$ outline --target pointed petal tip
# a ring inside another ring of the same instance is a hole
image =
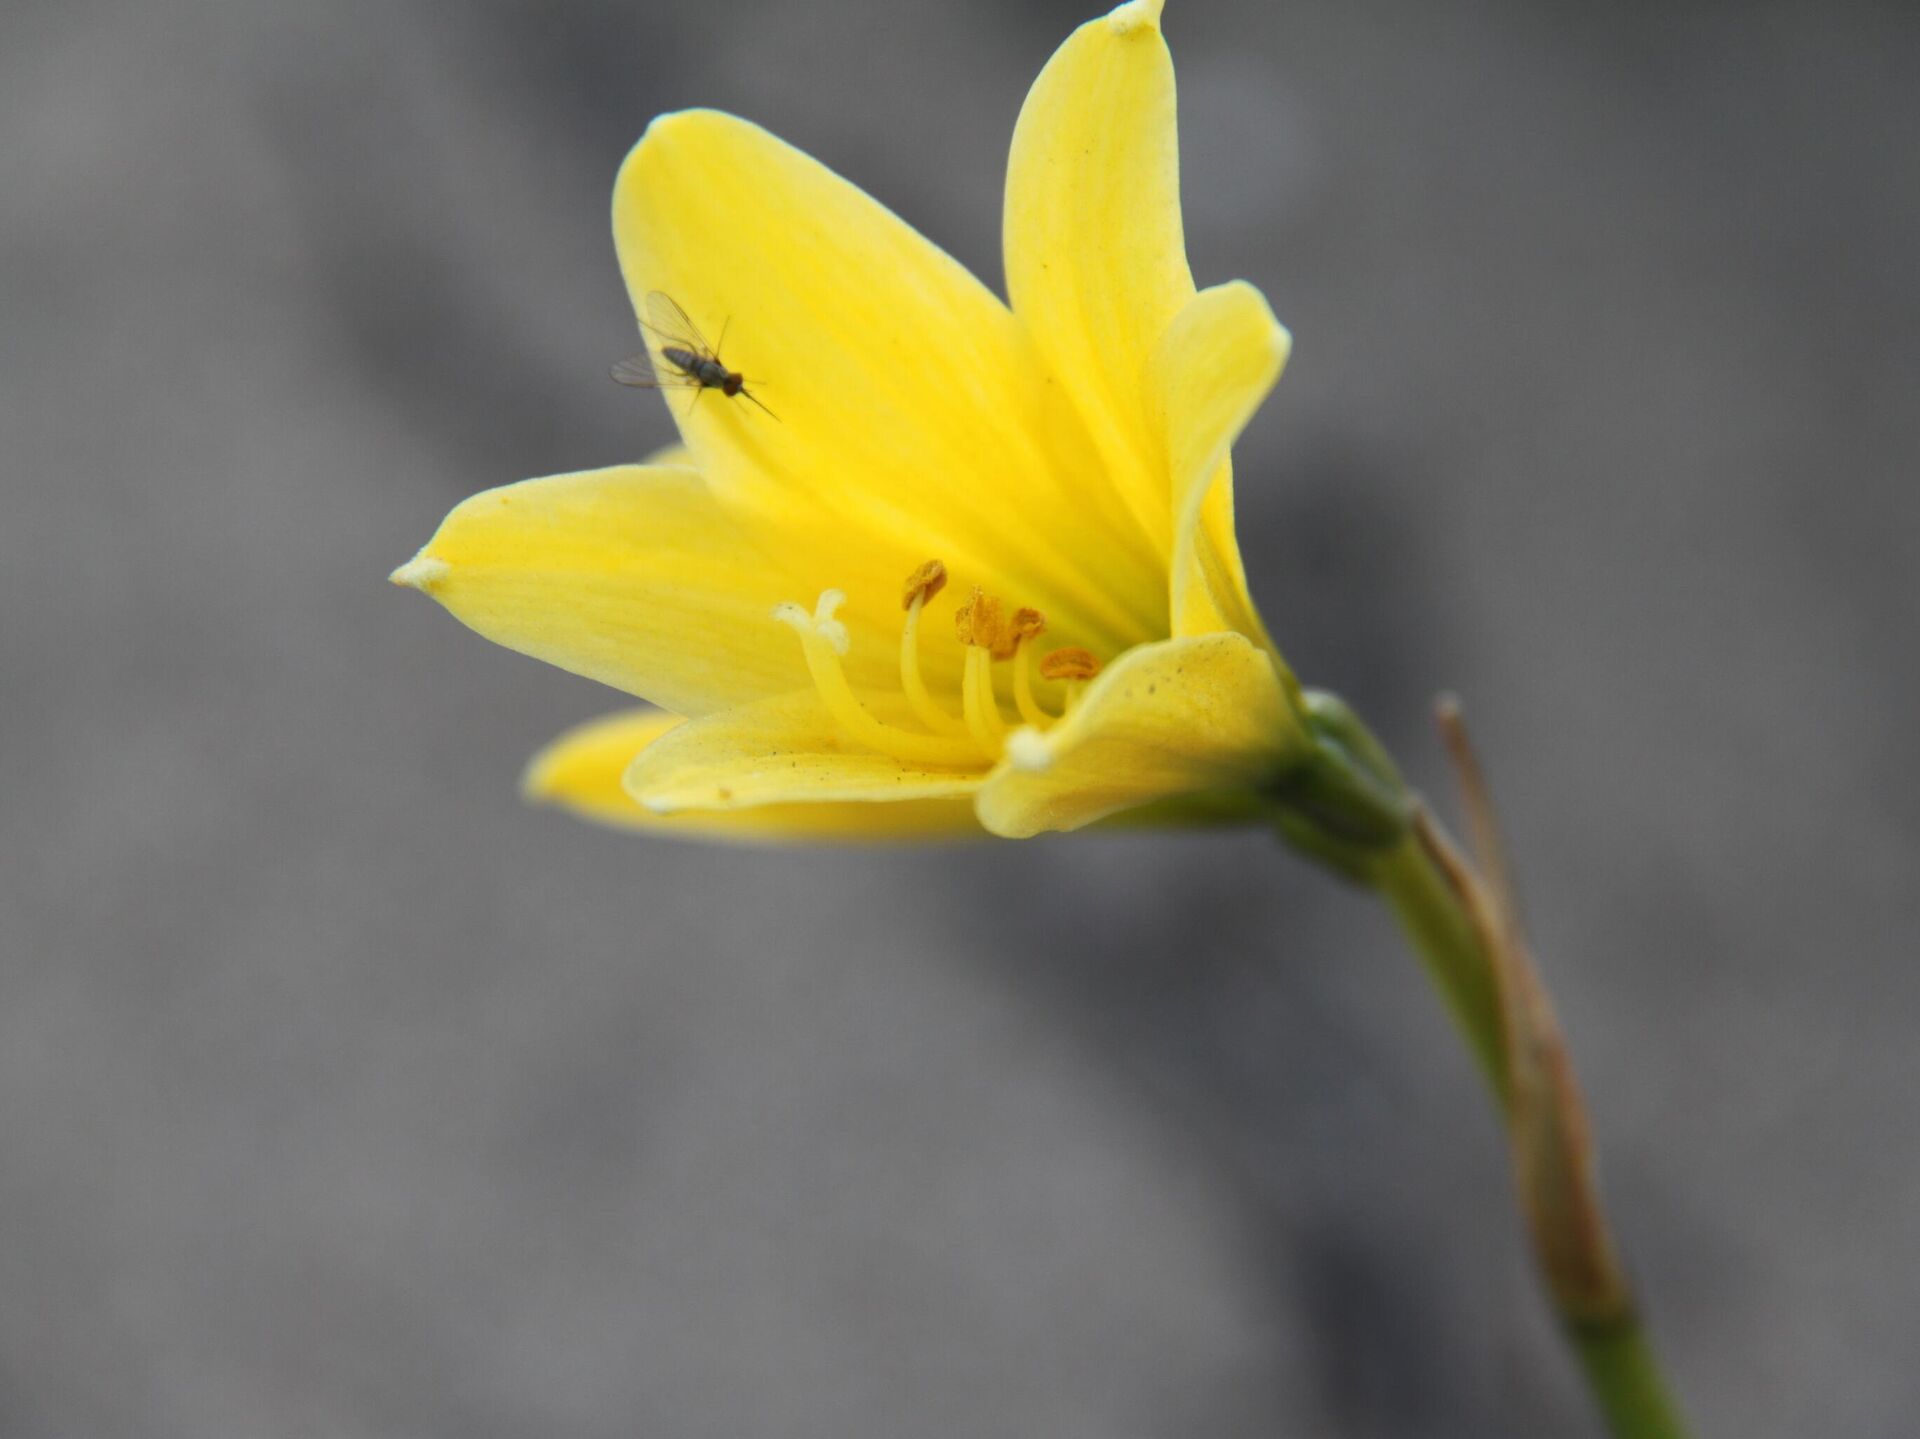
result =
[[[1284,326],[1274,321],[1269,338],[1269,353],[1272,377],[1269,383],[1276,383],[1290,361],[1293,344],[1291,332]]]
[[[1285,359],[1292,348],[1292,336],[1287,327],[1277,319],[1267,298],[1257,285],[1245,280],[1231,280],[1214,287],[1222,296],[1230,296],[1240,302],[1257,306],[1270,330],[1270,342],[1279,358]]]
[[[692,107],[658,114],[649,123],[624,160],[622,167],[622,176],[628,172],[643,153],[686,138],[689,133],[711,125],[746,125],[751,124],[728,112],[706,107]]]
[[[1026,772],[1039,772],[1051,767],[1053,757],[1051,748],[1042,733],[1030,727],[1023,727],[1009,735],[1006,748],[1007,757],[1014,768]]]
[[[1165,0],[1128,0],[1109,13],[1106,21],[1115,34],[1124,36],[1141,29],[1154,30],[1158,28]]]
[[[526,765],[520,777],[518,791],[523,802],[536,805],[552,804],[560,791],[558,768],[554,761],[555,746],[549,746],[533,756]]]
[[[1272,355],[1278,367],[1283,367],[1290,357],[1293,346],[1293,337],[1290,330],[1273,316],[1270,306],[1267,306],[1267,316],[1270,326],[1269,343]],[[1262,295],[1262,304],[1266,307],[1266,301]]]
[[[663,796],[656,787],[649,786],[648,777],[640,770],[644,752],[635,755],[622,772],[620,786],[631,800],[652,815],[667,816],[677,812],[681,807],[673,803],[670,797]]]
[[[1290,359],[1293,342],[1291,332],[1277,319],[1267,298],[1258,287],[1245,280],[1231,280],[1201,291],[1192,303],[1198,315],[1202,306],[1217,316],[1237,308],[1243,316],[1244,332],[1250,339],[1257,328],[1264,343],[1271,366],[1272,378],[1276,379]]]
[[[389,577],[390,583],[430,594],[435,586],[450,572],[450,567],[445,561],[428,555],[424,552],[394,570]]]
[[[695,106],[660,113],[650,121],[643,135],[667,135],[674,129],[718,120],[728,122],[737,121],[737,117],[728,112],[705,106]]]
[[[698,117],[716,112],[694,108],[661,113],[654,117],[623,158],[615,177],[614,192],[614,207],[617,215],[621,196],[637,183],[646,156],[660,149],[661,145],[670,143],[676,131],[683,131]]]

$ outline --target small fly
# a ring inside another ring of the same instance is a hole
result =
[[[744,397],[777,420],[778,416],[746,388],[744,376],[724,365],[717,346],[709,346],[684,309],[667,294],[655,290],[646,296],[646,317],[641,324],[659,341],[658,356],[652,351],[617,362],[611,369],[612,379],[630,387],[665,390],[682,389],[692,390],[688,413],[707,389],[718,390],[724,397]]]

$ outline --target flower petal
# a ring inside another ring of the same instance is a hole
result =
[[[675,416],[701,470],[735,514],[766,517],[786,535],[806,534],[801,559],[813,588],[893,591],[902,577],[932,556],[943,559],[959,584],[982,584],[1016,603],[1042,607],[1070,641],[1109,651],[1165,631],[1164,549],[1150,549],[1135,535],[1085,438],[1049,418],[1050,379],[1008,308],[957,263],[859,189],[753,124],[716,111],[687,111],[657,118],[623,165],[614,190],[613,222],[620,262],[638,314],[648,320],[650,292],[668,293],[778,419],[740,399],[697,391],[668,391]]]
[[[661,736],[685,723],[680,717],[649,708],[615,713],[587,722],[563,734],[533,758],[523,781],[523,792],[530,800],[556,805],[580,817],[611,826],[671,836],[743,843],[811,841],[852,842],[971,837],[983,835],[968,798],[964,796],[887,803],[829,802],[764,805],[723,810],[690,809],[663,815],[636,802],[621,781],[635,757]]]
[[[1305,741],[1269,654],[1239,634],[1221,633],[1168,640],[1127,652],[1097,678],[1070,715],[1043,734],[1029,730],[1015,736],[1008,758],[989,777],[976,802],[981,822],[993,833],[1018,839],[1049,830],[1074,830],[1116,812],[1158,800],[1245,788],[1275,772]]]
[[[1233,629],[1272,648],[1248,592],[1234,528],[1230,462],[1230,448],[1276,382],[1290,352],[1291,339],[1256,288],[1238,281],[1205,289],[1168,326],[1148,365],[1150,408],[1160,428],[1171,479],[1175,528],[1171,603],[1175,636]]]
[[[677,440],[647,455],[639,462],[643,465],[653,467],[698,468],[691,452],[684,444]]]
[[[1014,133],[1006,190],[1003,245],[1010,302],[1052,370],[1078,402],[1110,473],[1141,529],[1164,554],[1171,531],[1166,482],[1143,418],[1146,363],[1156,341],[1195,291],[1185,254],[1179,197],[1174,78],[1171,59],[1157,23],[1160,5],[1135,0],[1077,29],[1049,61],[1027,96]]]
[[[754,702],[700,718],[671,731],[639,754],[625,774],[625,787],[636,800],[656,813],[671,814],[690,809],[730,811],[772,804],[830,801],[874,802],[929,801],[969,797],[980,785],[983,773],[907,765],[849,742],[842,734],[812,690]]]
[[[696,471],[682,468],[627,466],[527,481],[479,493],[455,508],[415,559],[395,572],[394,581],[421,589],[484,637],[687,715],[694,715],[808,684],[805,664],[790,631],[769,619],[772,605],[796,597],[794,582],[728,519]],[[892,683],[892,634],[859,634],[849,672],[870,682]]]

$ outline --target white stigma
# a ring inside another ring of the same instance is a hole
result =
[[[833,617],[845,598],[844,591],[828,590],[822,593],[811,616],[800,604],[788,601],[777,604],[770,612],[771,618],[788,625],[804,636],[811,634],[825,641],[836,655],[845,656],[850,648],[850,637],[844,624]]]
[[[837,589],[829,589],[822,592],[818,598],[813,617],[813,627],[816,633],[829,644],[838,655],[845,656],[850,646],[848,631],[843,623],[833,617],[846,598],[845,592]]]

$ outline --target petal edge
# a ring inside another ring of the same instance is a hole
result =
[[[1284,765],[1304,740],[1270,654],[1235,632],[1172,639],[1128,652],[1099,676],[1070,715],[1038,738],[1045,758],[1027,742],[992,773],[975,802],[983,826],[1002,837],[1024,838],[1049,830],[1073,830],[1128,809],[1157,801],[1251,786]]]
[[[1230,456],[1232,445],[1275,385],[1291,352],[1291,338],[1255,286],[1235,280],[1200,292],[1175,318],[1156,347],[1149,369],[1151,404],[1160,431],[1170,478],[1174,530],[1170,602],[1175,636],[1230,629],[1272,648],[1249,594],[1234,528]]]
[[[685,722],[679,717],[649,708],[604,715],[563,733],[532,758],[522,781],[522,794],[531,802],[553,805],[583,819],[619,829],[665,837],[740,844],[857,843],[984,837],[966,797],[879,803],[858,802],[773,804],[726,811],[688,810],[664,816],[636,802],[623,787],[622,777],[638,753]]]
[[[1056,51],[1033,84],[1017,121],[1009,158],[1003,224],[1004,263],[1010,303],[1050,367],[1072,394],[1134,521],[1160,554],[1171,538],[1165,484],[1142,416],[1146,365],[1156,340],[1194,292],[1180,215],[1174,67],[1157,23],[1159,6],[1135,2],[1080,26]]]

